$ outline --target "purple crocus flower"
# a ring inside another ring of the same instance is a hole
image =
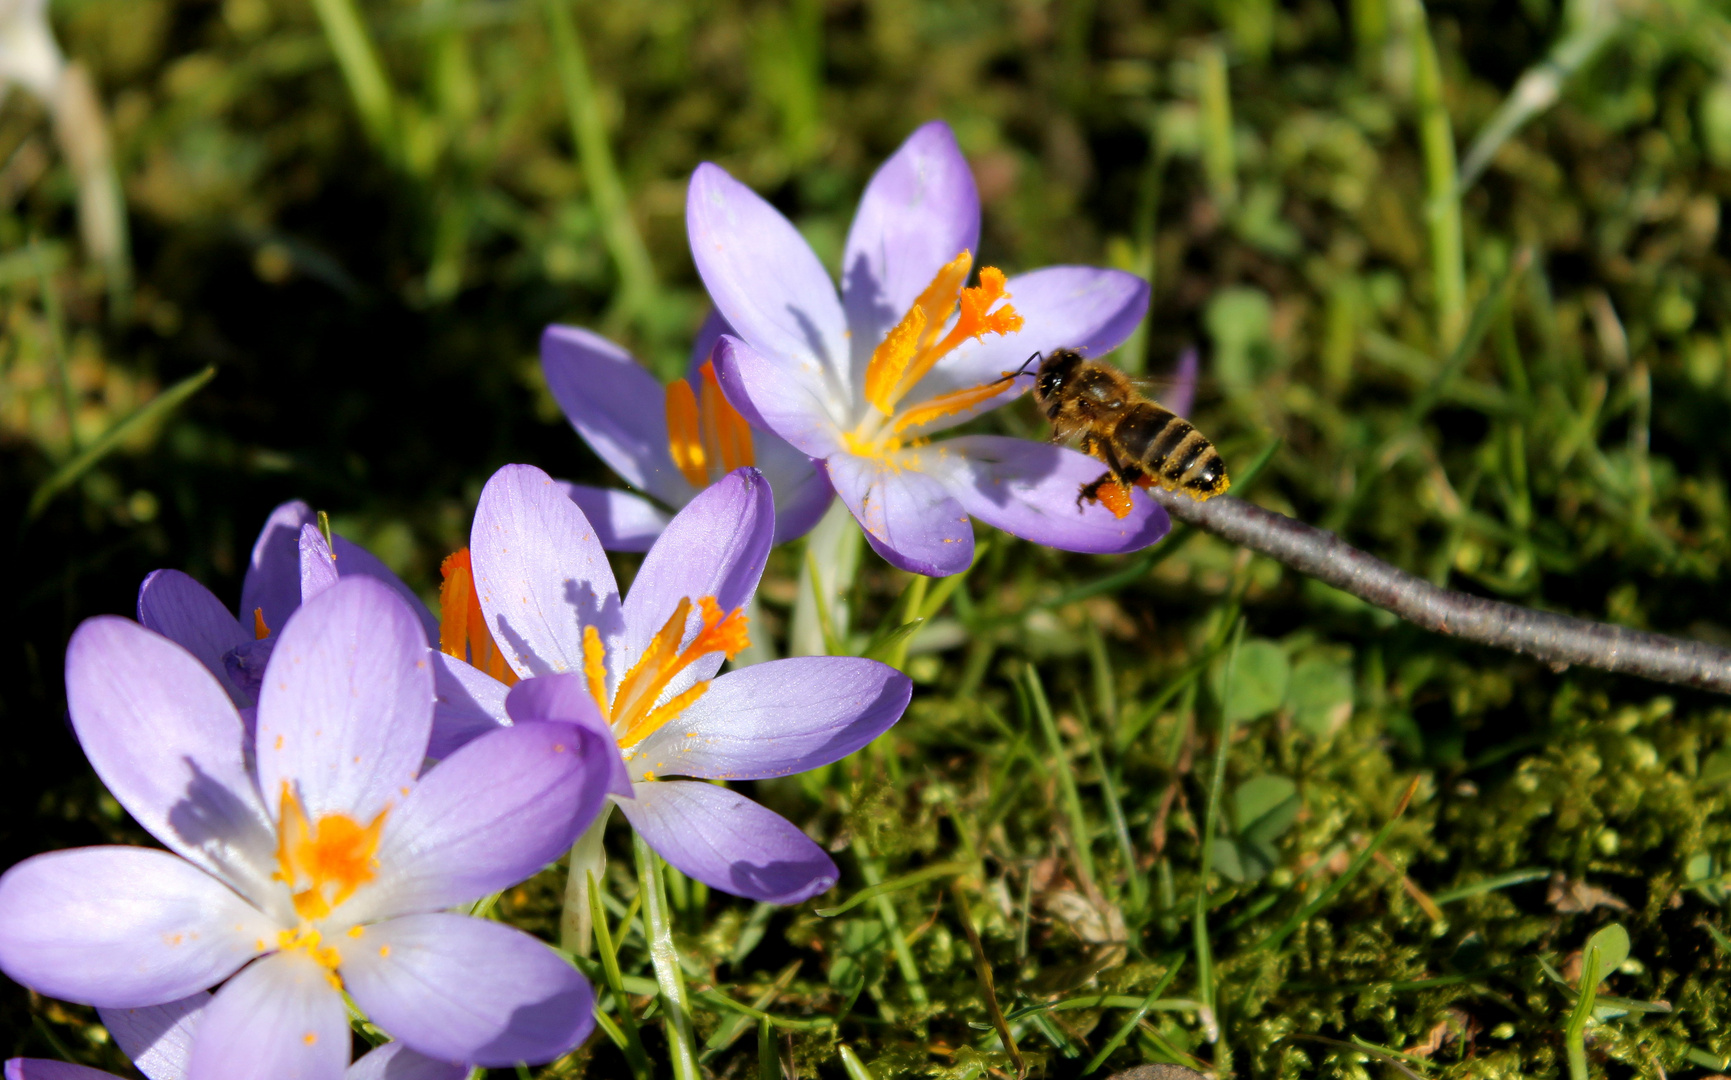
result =
[[[1032,384],[1032,371],[1008,379],[1032,354],[1063,346],[1102,356],[1129,335],[1145,312],[1149,287],[1136,276],[1109,269],[1055,266],[1007,279],[993,267],[981,269],[978,287],[966,288],[980,229],[979,199],[970,171],[947,125],[936,121],[918,129],[872,178],[856,214],[845,248],[841,295],[797,229],[769,204],[714,164],[699,165],[691,180],[686,213],[692,254],[711,299],[737,334],[722,337],[714,361],[724,392],[744,416],[825,465],[829,479],[877,551],[897,567],[928,575],[950,575],[970,565],[973,543],[969,515],[1020,537],[1066,550],[1112,554],[1144,547],[1166,533],[1169,519],[1145,492],[1135,494],[1123,519],[1099,504],[1078,506],[1079,489],[1105,472],[1103,464],[1062,446],[996,436],[931,437],[1013,399]]]
[[[612,756],[590,731],[537,716],[474,740],[422,774],[432,722],[433,674],[420,619],[389,587],[363,575],[338,581],[288,615],[264,672],[250,756],[242,722],[226,690],[191,652],[129,620],[105,615],[82,623],[67,649],[67,691],[73,727],[96,772],[125,810],[170,850],[98,846],[35,856],[0,876],[0,971],[44,995],[115,1010],[165,1004],[221,983],[192,1039],[187,1080],[338,1080],[349,1062],[349,1026],[342,991],[405,1046],[436,1060],[491,1065],[548,1060],[574,1047],[590,1030],[592,994],[584,978],[540,941],[501,924],[445,911],[522,881],[557,857],[593,819],[604,797]]]
[[[137,1070],[150,1080],[188,1080],[193,1036],[208,1007],[212,995],[202,992],[162,1005],[132,1009],[98,1009],[103,1024]],[[469,1066],[440,1061],[418,1054],[398,1041],[368,1051],[342,1074],[344,1080],[465,1080]],[[4,1080],[121,1080],[112,1074],[82,1066],[41,1059],[14,1058],[5,1063]]]
[[[171,569],[154,570],[141,584],[137,604],[139,623],[186,648],[217,677],[250,725],[260,683],[278,632],[293,612],[304,602],[343,577],[366,577],[382,582],[407,603],[421,625],[433,658],[436,698],[430,757],[439,758],[470,738],[496,727],[497,703],[474,698],[475,688],[487,689],[465,662],[439,652],[440,624],[416,594],[368,550],[336,534],[328,546],[307,503],[297,500],[278,505],[259,532],[245,576],[238,615],[231,612],[209,589],[185,573]]]
[[[776,498],[776,544],[804,535],[820,518],[833,496],[825,476],[806,455],[769,431],[753,429],[721,393],[710,357],[717,340],[731,329],[713,312],[696,336],[687,377],[662,388],[622,347],[584,328],[550,325],[540,340],[543,371],[553,395],[580,436],[627,483],[673,510],[686,506],[697,493],[737,467],[755,466],[766,475]],[[594,528],[604,550],[645,552],[666,526],[670,514],[643,496],[613,489],[571,484],[567,490]]]
[[[595,530],[564,487],[533,466],[510,464],[494,474],[482,492],[472,529],[470,556],[485,624],[521,681],[510,690],[504,706],[514,720],[537,716],[583,724],[614,743],[612,798],[645,841],[684,874],[729,893],[772,903],[793,904],[829,889],[838,876],[831,858],[788,820],[709,780],[745,780],[789,775],[834,762],[868,743],[900,717],[911,696],[911,680],[883,663],[856,657],[803,657],[756,664],[716,676],[724,661],[748,645],[744,608],[758,585],[775,530],[770,486],[756,469],[738,469],[697,495],[675,516],[645,557],[628,596],[621,598]]]

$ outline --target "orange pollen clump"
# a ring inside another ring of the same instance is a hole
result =
[[[277,872],[272,876],[288,885],[296,912],[307,921],[324,920],[362,885],[375,878],[377,865],[376,854],[388,809],[381,812],[365,827],[343,813],[327,814],[310,823],[290,783],[284,780],[278,822]]]
[[[327,980],[340,993],[343,989],[343,984],[337,970],[341,963],[340,952],[333,946],[322,946],[322,936],[318,930],[304,924],[294,930],[283,930],[278,932],[278,948],[284,952],[301,951],[325,970]]]
[[[1098,499],[1116,518],[1121,520],[1129,514],[1132,508],[1131,489],[1113,480],[1100,486],[1097,492]]]
[[[254,626],[255,640],[262,640],[268,637],[271,632],[264,619],[261,607],[254,607]]]
[[[711,361],[705,361],[700,370],[699,388],[695,391],[686,379],[675,379],[666,389],[666,415],[670,454],[675,464],[694,487],[703,488],[734,469],[755,464],[752,433],[748,421],[725,399]]]
[[[865,392],[868,400],[886,417],[894,414],[896,403],[928,374],[934,365],[968,338],[978,339],[989,333],[1004,335],[1021,330],[1023,319],[1008,302],[993,310],[998,301],[1008,299],[1005,274],[993,266],[981,268],[978,286],[963,288],[972,264],[971,253],[964,251],[943,267],[873,354],[866,371]],[[930,414],[926,419],[964,408],[979,398]],[[1000,384],[994,384],[993,394],[1004,389]],[[896,428],[899,432],[909,425],[898,422]],[[945,333],[953,312],[956,320]]]
[[[712,595],[697,600],[701,622],[691,644],[680,647],[693,606],[691,598],[683,598],[632,668],[621,678],[609,704],[606,692],[605,647],[594,627],[584,628],[585,676],[601,711],[618,734],[618,745],[625,749],[642,741],[702,696],[709,683],[701,681],[661,703],[656,704],[674,678],[700,658],[719,651],[731,659],[749,645],[748,620],[740,608],[724,613]]]
[[[465,547],[447,557],[441,564],[442,582],[440,593],[440,647],[442,652],[463,660],[508,686],[520,681],[487,627],[474,579],[469,549]]]

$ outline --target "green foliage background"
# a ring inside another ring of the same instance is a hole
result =
[[[256,528],[277,501],[305,497],[430,597],[490,471],[515,460],[594,483],[607,475],[566,426],[540,381],[534,345],[549,320],[599,327],[671,373],[707,309],[683,242],[684,180],[700,160],[719,161],[788,212],[832,267],[870,170],[923,120],[948,119],[975,167],[985,210],[981,259],[1013,272],[1055,262],[1111,263],[1152,278],[1153,315],[1118,362],[1157,374],[1196,342],[1208,376],[1196,418],[1239,471],[1279,440],[1247,496],[1316,523],[1439,583],[1637,626],[1727,643],[1731,304],[1721,200],[1731,188],[1731,7],[1707,2],[1312,0],[632,0],[55,0],[56,32],[100,87],[131,217],[136,286],[125,311],[78,252],[74,189],[39,104],[15,89],[0,110],[0,514],[12,550],[0,603],[0,862],[61,846],[142,838],[93,778],[65,727],[59,656],[80,618],[130,610],[144,572],[180,566],[232,599]],[[875,1075],[973,1076],[1007,1068],[956,906],[977,926],[1022,1053],[1045,1076],[1076,1077],[1180,959],[1158,1007],[1129,1029],[1108,1066],[1194,1055],[1250,1076],[1364,1075],[1393,1068],[1352,1041],[1412,1054],[1404,1068],[1445,1077],[1558,1074],[1582,943],[1613,919],[1629,928],[1632,952],[1600,993],[1671,1009],[1605,1016],[1586,1031],[1593,1070],[1609,1075],[1722,1072],[1731,1049],[1725,943],[1731,716],[1721,699],[1578,670],[1560,672],[1423,633],[1206,537],[1174,537],[1142,557],[1068,557],[997,536],[906,659],[921,689],[906,720],[870,752],[808,777],[753,786],[835,850],[844,880],[831,897],[776,913],[675,882],[691,982],[787,1020],[778,1046],[798,1075],[843,1076],[842,1043]],[[124,1068],[90,1013],[0,991],[5,1050]],[[144,425],[29,520],[32,494],[134,408],[212,363],[216,378],[165,421]],[[717,1077],[755,1070],[754,1027],[705,997],[697,1021]],[[1557,90],[1464,186],[1452,177],[1474,140],[1550,71]],[[905,577],[869,561],[857,593],[860,635],[906,616]],[[1416,776],[1416,795],[1366,868],[1288,937],[1270,938],[1366,848]],[[501,899],[502,916],[550,934],[562,878],[553,870]],[[627,1076],[624,1058],[600,1035],[540,1076]],[[767,635],[786,623],[798,553],[780,552],[765,585]],[[1192,920],[1201,888],[1221,1044],[1209,1042]],[[1201,842],[1223,717],[1230,725],[1215,841]],[[620,845],[608,883],[617,921],[636,890]],[[833,918],[817,915],[867,886],[927,872]],[[648,973],[641,931],[627,928],[620,958],[633,978]],[[1025,406],[989,424],[1040,438]]]

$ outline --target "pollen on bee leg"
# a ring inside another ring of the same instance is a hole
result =
[[[1116,519],[1124,519],[1132,509],[1131,489],[1115,481],[1111,481],[1101,485],[1097,492],[1098,501],[1108,509]]]

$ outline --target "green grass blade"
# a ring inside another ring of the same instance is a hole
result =
[[[394,164],[400,162],[402,149],[398,135],[396,96],[366,25],[353,0],[313,0],[313,5],[364,127],[377,148]]]
[[[621,315],[640,319],[652,308],[659,288],[650,255],[631,214],[631,209],[608,139],[591,73],[571,9],[571,0],[545,0],[551,40],[575,147],[601,226],[602,236],[619,275],[620,286],[616,302]]]
[[[1149,1011],[1153,1009],[1160,996],[1176,977],[1184,962],[1184,956],[1180,953],[1170,964],[1167,970],[1134,1011],[1106,1043],[1083,1068],[1082,1075],[1086,1076],[1099,1069],[1110,1056],[1126,1041]]]
[[[1601,956],[1597,944],[1590,943],[1584,956],[1579,995],[1565,1028],[1564,1035],[1571,1080],[1590,1080],[1584,1045],[1584,1034],[1587,1021],[1591,1018],[1600,975]]]
[[[664,1011],[664,1021],[675,1080],[700,1080],[701,1076],[693,1044],[693,1029],[688,998],[678,955],[672,939],[672,918],[664,886],[659,859],[640,835],[634,835],[634,845],[642,892],[645,897],[644,914],[652,961]]]
[[[1550,877],[1553,872],[1548,868],[1529,868],[1498,875],[1432,894],[1431,899],[1439,906],[1472,896]]]
[[[970,872],[976,868],[970,863],[957,861],[931,865],[898,877],[877,883],[859,891],[841,904],[833,907],[815,909],[814,914],[826,918],[838,916],[867,901],[941,877],[947,877]]]
[[[133,434],[166,416],[211,381],[217,372],[214,365],[180,381],[115,424],[88,447],[60,467],[38,487],[32,496],[25,514],[26,523],[37,518],[54,497],[74,484],[88,471]]]
[[[874,1076],[863,1064],[851,1048],[844,1044],[839,1044],[839,1054],[846,1072],[850,1080],[875,1080]]]
[[[1411,52],[1414,103],[1418,112],[1419,133],[1427,182],[1426,224],[1429,233],[1437,342],[1447,350],[1460,340],[1465,318],[1465,282],[1462,219],[1452,126],[1446,105],[1440,65],[1424,7],[1414,0],[1408,30]]]
[[[600,897],[600,891],[592,873],[585,871],[588,885],[586,897],[590,914],[591,928],[607,984],[619,1009],[619,1044],[635,1077],[639,1080],[650,1080],[653,1071],[641,1038],[624,984],[617,956],[617,950]],[[628,929],[632,912],[628,912],[626,921],[621,925]]]
[[[1025,681],[1032,708],[1046,741],[1067,813],[1080,873],[1087,893],[1098,894],[1097,878],[1091,852],[1091,834],[1076,783],[1072,764],[1063,744],[1036,668],[1029,663],[1025,668]]]

